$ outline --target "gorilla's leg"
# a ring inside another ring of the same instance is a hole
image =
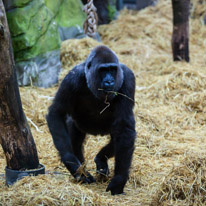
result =
[[[114,147],[115,153],[115,172],[114,176],[108,186],[106,190],[107,191],[111,191],[111,194],[114,195],[123,193],[123,190],[129,176],[129,170],[131,163],[133,153],[134,149],[134,145],[136,134],[135,129],[127,127],[122,127],[122,132],[120,128],[117,133],[114,136],[114,141],[115,149]]]
[[[114,156],[114,146],[113,139],[111,139],[109,143],[110,144],[108,144],[102,148],[98,154],[96,156],[94,162],[95,160],[97,172],[98,173],[102,175],[107,176],[109,174],[109,170],[107,162],[108,159]]]

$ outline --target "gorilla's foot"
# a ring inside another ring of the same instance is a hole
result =
[[[107,192],[110,191],[111,191],[111,195],[126,194],[123,191],[125,185],[127,180],[128,179],[119,175],[116,176],[114,176],[108,186],[106,190]]]

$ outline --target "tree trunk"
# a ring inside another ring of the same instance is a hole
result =
[[[172,0],[173,14],[173,31],[172,40],[173,60],[175,61],[185,61],[189,62],[189,16],[190,0]]]
[[[9,169],[17,170],[34,169],[38,167],[39,163],[36,147],[28,124],[22,108],[22,106],[17,81],[14,61],[12,47],[11,43],[9,30],[3,3],[2,0],[0,0],[0,144],[1,144],[6,157],[7,165]]]

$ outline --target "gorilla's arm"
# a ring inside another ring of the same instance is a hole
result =
[[[111,134],[115,146],[114,150],[115,154],[115,173],[113,178],[107,188],[107,191],[111,191],[112,195],[123,193],[123,189],[127,181],[133,153],[134,149],[134,144],[136,135],[135,126],[135,121],[133,111],[134,102],[129,99],[125,97],[119,97],[119,102],[116,108],[116,116],[115,121],[113,124],[113,128]],[[128,96],[129,98],[134,99],[135,87],[135,78],[132,72],[125,65],[121,65],[123,69],[125,78],[122,87],[119,92]]]
[[[63,80],[51,106],[50,106],[48,115],[46,117],[49,129],[52,135],[53,141],[60,155],[61,160],[74,177],[81,181],[85,182],[89,182],[89,183],[93,181],[93,177],[87,173],[88,177],[82,176],[77,171],[81,164],[80,160],[75,156],[72,146],[72,139],[71,135],[73,132],[68,133],[67,129],[66,120],[67,115],[71,115],[71,110],[75,101],[76,94],[78,93],[78,87],[81,83],[82,79],[80,78],[84,75],[83,70],[81,65],[78,65],[68,73],[68,74]]]
[[[81,165],[79,161],[73,154],[71,139],[68,135],[68,133],[66,127],[66,115],[68,114],[71,107],[71,103],[70,99],[72,99],[72,92],[70,92],[74,89],[71,80],[72,77],[77,79],[74,74],[69,73],[62,82],[53,102],[49,109],[49,112],[47,116],[47,121],[50,132],[51,132],[54,143],[60,155],[62,161],[70,172],[74,175],[79,166]],[[68,163],[70,162],[74,163],[72,164]]]

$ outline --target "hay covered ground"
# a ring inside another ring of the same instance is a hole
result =
[[[192,9],[190,25],[190,64],[172,61],[171,46],[172,20],[171,0],[160,0],[157,5],[138,12],[124,10],[117,20],[108,25],[102,26],[99,29],[103,44],[107,45],[116,52],[120,60],[134,71],[136,78],[136,105],[134,110],[136,119],[136,128],[138,132],[130,178],[125,188],[126,195],[112,196],[105,191],[108,182],[102,183],[98,182],[90,185],[78,185],[60,162],[45,120],[47,109],[59,85],[52,88],[46,89],[31,87],[20,88],[24,111],[40,131],[30,124],[35,141],[37,146],[40,162],[46,166],[47,174],[36,177],[27,177],[8,188],[2,175],[0,177],[0,205],[135,205],[150,205],[154,206],[163,205],[206,205],[206,79],[206,27],[202,23],[201,17],[206,9],[205,4],[201,5],[197,4],[198,0],[194,1],[194,5]],[[64,76],[74,65],[83,61],[87,56],[93,47],[100,43],[88,38],[81,40],[68,40],[63,43],[61,57],[64,69],[60,77],[60,82]],[[93,136],[89,135],[85,145],[85,154],[87,162],[87,169],[95,176],[95,165],[93,160],[97,152],[108,141],[108,137]],[[2,149],[0,149],[0,174],[3,174],[6,163]],[[109,164],[112,172],[114,160],[110,159]]]

